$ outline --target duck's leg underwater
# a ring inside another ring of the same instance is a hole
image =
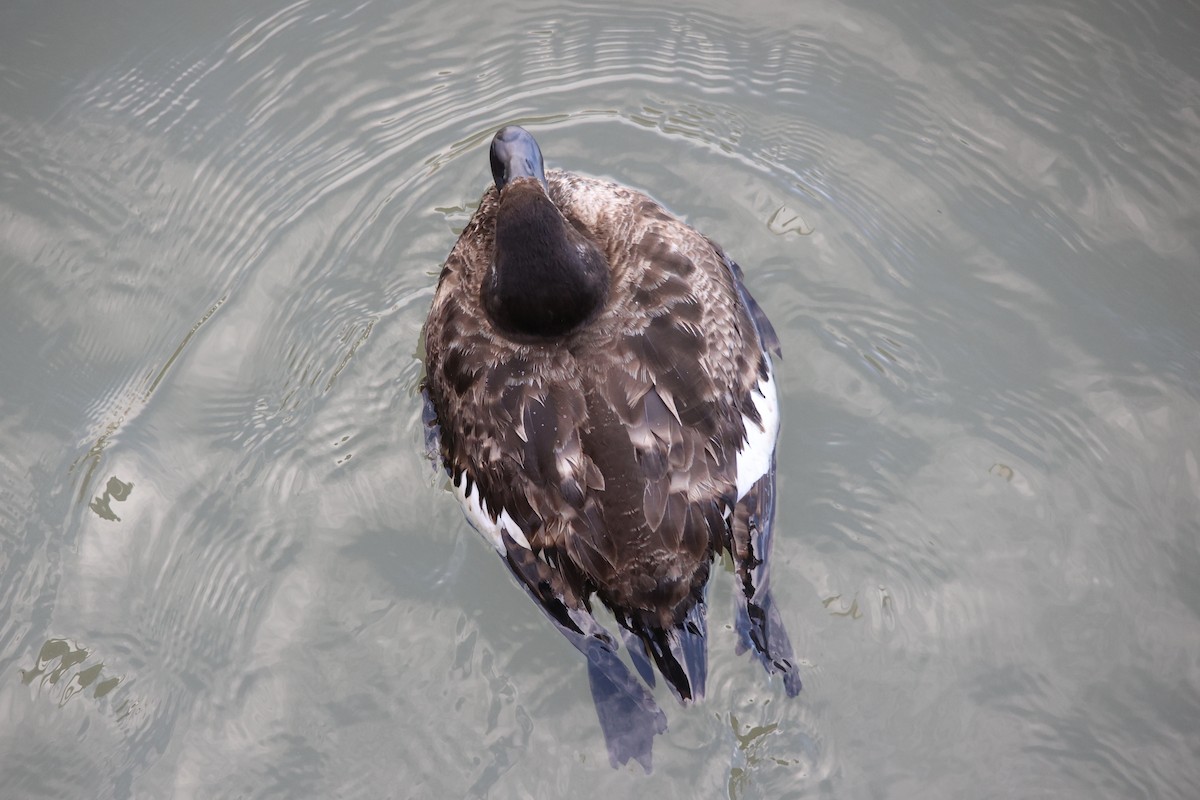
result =
[[[737,610],[736,625],[741,638],[738,647],[739,653],[752,649],[769,674],[782,674],[786,694],[794,697],[801,689],[801,681],[788,636],[770,593],[769,576],[769,559],[775,507],[775,467],[773,457],[770,469],[739,501],[734,511],[731,527],[731,550],[737,571],[738,583],[736,594]]]
[[[505,531],[501,531],[508,566],[548,617],[568,640],[587,657],[590,687],[612,767],[635,760],[649,773],[652,768],[652,746],[654,736],[667,731],[666,717],[644,685],[635,678],[617,655],[618,644],[582,604],[570,604],[561,586],[561,577],[531,551],[515,542]]]

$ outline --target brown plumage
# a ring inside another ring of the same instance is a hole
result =
[[[747,599],[766,598],[765,571],[758,590],[752,574],[766,560],[766,541],[756,548],[746,523],[740,524],[742,543],[732,541],[736,506],[744,518],[763,515],[757,487],[773,492],[773,470],[739,501],[737,468],[749,427],[775,423],[759,419],[764,387],[774,392],[766,348],[777,348],[774,332],[741,283],[740,271],[713,242],[678,220],[645,195],[618,185],[557,170],[542,174],[540,159],[520,149],[524,162],[500,173],[452,250],[443,268],[425,329],[427,396],[436,418],[440,458],[467,499],[481,504],[497,547],[534,597],[586,654],[590,639],[616,646],[590,617],[589,597],[595,593],[640,640],[682,700],[703,694],[703,590],[716,551],[743,551],[738,570]],[[799,689],[782,625],[774,648],[747,642]],[[626,753],[613,743],[633,718],[604,726],[615,763],[633,756],[649,768],[649,738]],[[590,665],[621,685],[620,669],[589,656]],[[512,153],[493,143],[493,168],[511,166]]]

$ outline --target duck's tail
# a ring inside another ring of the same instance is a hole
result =
[[[655,678],[647,657],[652,660],[677,698],[685,704],[703,699],[707,675],[707,617],[705,600],[701,588],[682,621],[663,627],[635,620],[620,620],[632,633],[627,642],[635,667],[647,684],[654,686]]]
[[[594,618],[588,608],[563,588],[561,577],[529,549],[517,544],[502,527],[500,533],[507,565],[548,617],[560,631],[587,659],[590,688],[612,766],[624,765],[631,760],[639,762],[648,774],[652,768],[652,745],[654,736],[666,732],[666,717],[647,689],[638,682],[618,656],[616,641]]]

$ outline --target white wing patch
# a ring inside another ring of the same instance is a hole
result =
[[[502,509],[495,520],[485,507],[481,494],[476,483],[464,473],[458,485],[454,486],[455,492],[471,525],[503,555],[506,552],[501,531],[507,532],[510,538],[526,549],[532,549],[525,535],[506,510]]]
[[[736,454],[736,470],[737,496],[739,501],[761,477],[770,469],[779,428],[780,417],[778,399],[772,370],[768,359],[768,375],[749,393],[762,422],[761,426],[744,416],[743,421],[747,439]]]

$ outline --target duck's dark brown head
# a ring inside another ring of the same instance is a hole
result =
[[[482,287],[484,307],[498,329],[520,337],[551,338],[563,336],[588,322],[604,304],[609,287],[609,266],[604,255],[594,243],[568,221],[550,199],[540,148],[529,133],[518,126],[507,126],[495,134],[490,151],[491,168],[499,196],[496,212],[494,246],[490,271]]]

